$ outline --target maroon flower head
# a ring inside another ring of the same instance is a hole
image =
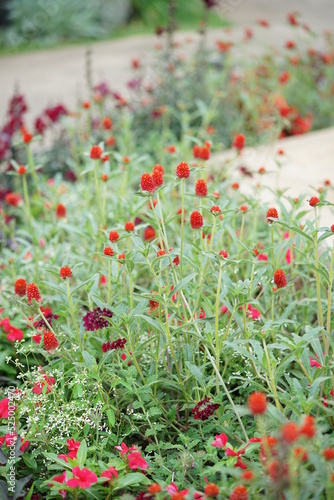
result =
[[[205,398],[197,403],[195,407],[190,410],[193,414],[193,418],[199,420],[205,421],[206,420],[219,408],[219,404],[210,403],[210,398],[206,397]]]
[[[111,342],[104,343],[101,348],[103,352],[106,352],[111,350],[124,349],[124,347],[127,341],[124,337],[123,339],[119,339],[115,341]]]
[[[100,307],[96,307],[93,311],[88,311],[86,315],[83,318],[83,322],[85,327],[87,331],[92,331],[108,327],[110,324],[105,317],[111,318],[114,314],[106,308],[102,309]]]

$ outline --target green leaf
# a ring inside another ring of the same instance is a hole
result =
[[[85,440],[84,439],[81,443],[77,453],[77,459],[79,463],[80,466],[83,467],[85,463],[87,455],[87,445]]]
[[[191,274],[187,276],[180,281],[178,283],[169,294],[169,298],[170,297],[176,293],[177,291],[181,289],[194,278],[197,276],[197,273],[191,273]]]
[[[108,417],[108,420],[111,428],[112,427],[115,425],[115,415],[113,410],[112,409],[108,409],[106,413]]]
[[[202,372],[200,369],[200,368],[188,361],[186,361],[186,365],[190,372],[199,383],[203,386],[204,384],[204,380]]]
[[[84,359],[86,365],[90,368],[93,368],[91,367],[96,366],[96,362],[95,358],[88,353],[89,352],[85,351],[86,350],[82,351],[82,355]]]
[[[148,484],[150,484],[150,480],[145,476],[141,473],[130,473],[120,478],[117,484],[114,489],[115,490],[121,489],[122,488],[126,488],[132,485],[137,485],[141,483]]]

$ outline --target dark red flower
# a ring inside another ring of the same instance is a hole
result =
[[[106,352],[112,350],[123,349],[127,341],[125,338],[121,338],[123,339],[118,339],[112,342],[107,341],[109,342],[103,344],[101,348],[103,352]]]
[[[109,256],[113,256],[114,254],[114,250],[110,247],[105,247],[103,251],[104,255]]]
[[[216,214],[220,214],[221,212],[221,210],[219,206],[218,206],[215,205],[211,207],[211,213]]]
[[[92,331],[108,327],[111,325],[105,317],[112,318],[113,314],[111,311],[106,308],[102,309],[100,307],[96,307],[93,311],[88,311],[83,318],[83,322],[85,327],[87,331]]]
[[[211,403],[210,402],[210,398],[206,397],[205,398],[197,403],[195,407],[190,410],[193,414],[193,419],[204,421],[210,418],[219,407],[219,404]]]
[[[129,232],[134,231],[135,227],[134,223],[130,221],[129,221],[127,222],[126,222],[124,226],[125,230]]]

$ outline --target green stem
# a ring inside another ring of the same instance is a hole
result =
[[[81,340],[80,331],[75,315],[74,308],[73,304],[70,290],[69,279],[66,279],[66,283],[68,300],[70,309],[70,311],[72,318],[76,331],[77,335],[77,339],[80,347],[82,350],[82,344]]]
[[[216,349],[216,364],[218,371],[219,369],[220,362],[219,335],[219,299],[221,286],[222,272],[222,266],[220,263],[220,265],[217,288],[216,296],[215,315],[215,327]]]
[[[277,393],[276,386],[272,369],[270,361],[270,359],[266,343],[264,338],[263,340],[263,344],[266,357],[268,366],[269,378],[270,378],[272,393],[273,391],[276,406],[279,411],[283,412],[283,409],[279,401]]]
[[[321,299],[320,276],[318,272],[317,271],[315,272],[316,284],[317,297],[318,309],[318,322],[319,326],[323,327],[323,321],[322,310]],[[315,263],[316,270],[317,269],[319,269],[318,243],[318,223],[317,210],[315,206],[315,221],[316,231],[314,241]],[[323,338],[325,344],[325,337],[323,332]]]
[[[183,177],[181,180],[181,198],[182,202],[181,217],[181,240],[180,261],[180,279],[182,279],[183,273],[183,252],[184,232],[184,215],[185,195],[185,181]]]
[[[331,329],[331,296],[333,280],[333,275],[334,253],[334,243],[333,245],[331,255],[331,260],[329,276],[328,296],[327,315],[327,321],[326,325],[327,335],[328,336],[330,335]],[[327,357],[329,350],[329,340],[326,336],[325,353],[325,358]]]

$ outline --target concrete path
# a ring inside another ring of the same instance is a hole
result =
[[[86,97],[85,74],[85,52],[87,47],[81,45],[67,48],[40,51],[0,57],[0,124],[3,121],[9,99],[13,93],[14,85],[18,85],[21,92],[26,95],[30,111],[27,119],[31,120],[48,105],[62,102],[73,108],[78,98],[82,99]],[[282,46],[286,40],[294,34],[293,29],[286,22],[286,12],[301,11],[302,20],[316,30],[330,28],[334,18],[334,0],[221,0],[219,10],[222,17],[230,19],[235,25],[231,33],[222,28],[211,30],[208,39],[209,44],[218,39],[226,40],[230,38],[240,41],[245,26],[250,26],[254,29],[255,39],[253,46],[255,50],[271,44]],[[95,83],[105,80],[116,90],[123,90],[128,80],[132,77],[131,60],[136,57],[145,62],[152,61],[155,43],[162,41],[153,35],[135,36],[124,39],[89,44],[93,52],[92,64]],[[189,54],[196,43],[197,33],[177,33],[176,38],[182,42],[190,35],[193,39],[193,44],[185,43],[178,49],[181,54]],[[270,28],[264,28],[255,24],[258,18],[266,18],[270,24]]]

